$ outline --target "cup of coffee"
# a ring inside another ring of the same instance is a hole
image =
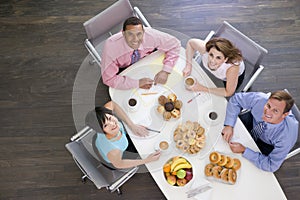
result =
[[[184,79],[184,84],[186,88],[186,89],[190,89],[192,87],[196,84],[196,80],[193,76],[189,76]]]
[[[130,111],[134,112],[138,110],[139,105],[139,101],[135,98],[130,98],[127,102],[127,106],[129,110]]]
[[[167,141],[163,140],[159,141],[158,141],[155,146],[155,150],[158,150],[162,152],[167,151],[169,147],[169,143]]]

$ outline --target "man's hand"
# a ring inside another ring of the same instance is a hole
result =
[[[161,84],[165,84],[167,81],[169,73],[165,71],[162,70],[156,74],[154,78],[154,84],[158,84],[157,83]]]
[[[152,86],[154,82],[152,79],[148,78],[141,78],[143,79],[139,79],[139,88],[146,89],[150,89]]]
[[[232,151],[232,152],[237,153],[244,153],[245,149],[246,149],[242,144],[235,142],[230,142],[229,145]]]
[[[223,139],[229,143],[233,135],[233,127],[229,126],[225,126],[222,131],[222,133]]]

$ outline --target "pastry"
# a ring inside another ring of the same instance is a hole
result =
[[[232,157],[227,156],[227,163],[225,165],[226,168],[232,168],[234,164],[234,159],[230,158]]]
[[[235,158],[232,160],[234,160],[234,164],[232,168],[236,171],[241,167],[241,163],[239,159]]]
[[[211,163],[216,164],[221,160],[221,155],[217,152],[212,152],[209,157]]]
[[[171,119],[171,113],[169,112],[164,112],[163,114],[163,118],[167,121]]]
[[[159,104],[164,106],[167,101],[168,103],[168,99],[163,95],[161,95],[158,99]]]
[[[181,109],[183,103],[181,102],[183,101],[178,100],[177,99],[174,103],[175,108],[177,109]]]
[[[172,93],[168,95],[168,99],[173,102],[175,102],[177,100],[177,96],[173,93]]]
[[[165,110],[164,106],[160,105],[157,107],[157,111],[161,114],[162,114],[166,111]]]
[[[212,168],[213,176],[216,178],[220,178],[220,174],[223,169],[221,166],[215,165],[217,166],[215,166]]]
[[[237,174],[235,170],[233,169],[229,169],[228,172],[228,182],[232,184],[236,184],[235,183],[237,179]]]
[[[220,174],[220,177],[223,181],[228,182],[228,176],[229,170],[227,168],[223,168]]]
[[[172,117],[177,118],[181,117],[180,116],[180,111],[176,109],[173,109],[171,112]]]
[[[205,175],[208,176],[212,176],[213,175],[212,168],[215,166],[212,164],[207,164],[205,167]]]
[[[221,155],[221,159],[220,160],[217,164],[220,166],[225,166],[225,165],[227,162],[227,156],[223,155]]]

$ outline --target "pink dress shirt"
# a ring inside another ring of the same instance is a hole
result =
[[[104,45],[101,57],[102,58],[101,65],[101,71],[102,75],[103,83],[111,87],[118,89],[124,89],[139,88],[139,80],[130,78],[131,77],[117,75],[119,68],[125,68],[129,66],[131,62],[131,56],[134,50],[128,46],[124,37],[121,32],[114,35],[107,39]],[[180,49],[180,41],[176,38],[170,35],[151,28],[144,28],[145,30],[142,43],[138,49],[140,54],[140,59],[152,53],[156,49],[165,52],[165,57],[163,61],[163,70],[169,73],[171,72],[176,62],[179,57]]]

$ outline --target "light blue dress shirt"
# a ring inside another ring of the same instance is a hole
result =
[[[126,132],[123,125],[119,121],[120,128],[121,134],[122,132],[122,136],[119,140],[115,141],[111,141],[108,139],[106,137],[104,133],[97,133],[97,137],[95,142],[95,146],[96,146],[100,154],[106,162],[111,163],[107,157],[107,154],[111,151],[115,149],[119,149],[122,153],[127,149],[128,145],[128,141],[126,137]]]
[[[246,147],[246,149],[242,156],[250,161],[259,168],[263,170],[273,172],[279,169],[284,160],[286,156],[294,145],[297,139],[298,135],[298,122],[295,118],[291,111],[288,116],[286,116],[284,120],[278,124],[274,124],[266,123],[267,126],[265,132],[259,138],[264,142],[273,145],[274,147],[273,151],[267,156],[266,156],[259,152],[256,152],[251,149]],[[250,109],[253,116],[253,128],[260,121],[262,121],[264,106],[268,100],[269,94],[262,93],[256,92],[249,92],[247,93],[237,93],[231,97],[227,106],[226,115],[224,125],[228,125],[234,127],[239,113],[241,109]]]

